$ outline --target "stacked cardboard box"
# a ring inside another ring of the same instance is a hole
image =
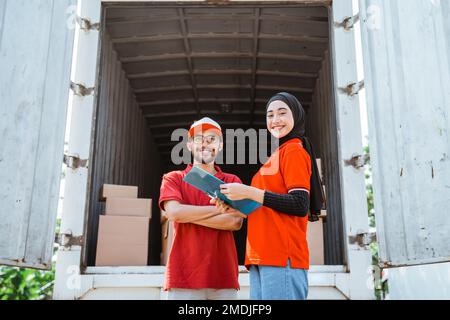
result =
[[[100,192],[100,201],[105,201],[109,198],[137,198],[138,196],[138,187],[136,186],[124,186],[118,185],[104,184]]]
[[[96,261],[96,266],[146,266],[148,258],[148,243],[149,227],[151,216],[151,199],[138,199],[138,187],[130,186],[106,185],[106,183],[101,190],[100,201],[106,201],[105,214],[100,216],[98,234]]]
[[[317,222],[312,223],[308,223],[307,230],[307,238],[310,255],[310,265],[324,265],[324,239],[323,235],[324,223],[327,215],[326,210],[322,210],[321,217]],[[323,183],[323,172],[322,163],[321,159],[317,159],[317,164],[319,172],[320,177]]]
[[[174,230],[173,222],[169,220],[168,220],[167,216],[163,210],[161,213],[162,239],[162,244],[161,261],[161,265],[166,265],[171,247],[173,242],[173,236]]]
[[[319,219],[318,221],[313,223],[309,222],[307,226],[307,240],[309,249],[310,257],[310,265],[324,265],[324,248],[323,227],[324,227],[323,223],[323,219]]]

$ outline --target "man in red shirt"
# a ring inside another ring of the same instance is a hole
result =
[[[215,159],[223,147],[222,131],[220,125],[210,118],[203,118],[192,125],[189,131],[187,147],[192,153],[194,162],[182,171],[174,171],[164,175],[160,192],[159,206],[166,214],[169,220],[174,221],[174,237],[172,246],[169,254],[164,282],[164,290],[168,291],[168,299],[197,300],[213,299],[224,300],[236,299],[239,287],[238,278],[238,260],[232,231],[240,230],[243,219],[229,211],[223,215],[215,206],[210,203],[211,199],[206,194],[183,181],[183,179],[191,169],[193,165],[202,168],[227,183],[241,183],[240,179],[235,175],[224,173],[215,163]]]

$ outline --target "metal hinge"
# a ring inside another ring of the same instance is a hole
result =
[[[354,16],[345,18],[342,22],[335,22],[335,26],[339,28],[340,27],[341,27],[348,31],[349,30],[353,28],[356,23],[360,20],[360,16],[359,13]]]
[[[350,244],[356,244],[361,247],[366,247],[373,243],[377,241],[377,237],[375,232],[370,232],[366,233],[360,233],[356,235],[352,236],[349,236],[348,239]]]
[[[366,155],[354,155],[351,159],[347,160],[345,160],[345,165],[355,167],[353,168],[358,169],[362,168],[369,163],[370,163],[370,155],[368,154],[364,154]]]
[[[100,30],[100,23],[92,23],[89,19],[85,18],[81,18],[80,16],[76,16],[76,22],[80,25],[80,29],[84,31],[97,30],[97,31]]]
[[[71,82],[70,84],[70,88],[74,93],[75,95],[83,97],[85,96],[92,95],[95,89],[95,87],[88,88],[82,84]]]
[[[347,94],[348,96],[352,97],[358,94],[365,86],[364,80],[361,81],[357,83],[351,83],[345,87],[343,88],[339,88],[340,92],[343,93]]]
[[[65,154],[63,159],[63,163],[67,165],[66,166],[74,170],[78,169],[79,168],[86,168],[88,165],[88,161],[87,159],[85,160],[80,159],[79,155],[69,155]]]
[[[58,234],[55,235],[55,243],[60,244],[58,245],[62,246],[67,249],[72,247],[73,246],[83,246],[84,238],[81,234],[81,236],[73,236],[70,230],[68,233],[64,233]]]

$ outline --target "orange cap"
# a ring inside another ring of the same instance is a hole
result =
[[[222,130],[219,124],[215,121],[210,118],[206,117],[193,123],[189,130],[188,135],[189,137],[193,137],[195,133],[199,133],[203,132],[207,130],[213,129],[217,130],[220,135],[222,135]]]

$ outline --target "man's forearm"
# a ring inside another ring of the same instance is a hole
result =
[[[220,214],[215,206],[199,206],[183,205],[179,205],[175,207],[177,208],[172,209],[167,212],[168,219],[181,223],[193,223],[197,221],[207,219],[215,216]]]
[[[214,206],[201,206],[183,205],[176,201],[167,201],[164,206],[166,209],[166,214],[170,221],[171,220],[180,223],[191,223],[219,230],[239,230],[242,224],[242,218],[229,214],[223,214]]]
[[[218,214],[218,215],[192,222],[194,224],[203,226],[208,227],[213,229],[229,231],[235,231],[240,229],[242,225],[242,218],[228,214]]]

